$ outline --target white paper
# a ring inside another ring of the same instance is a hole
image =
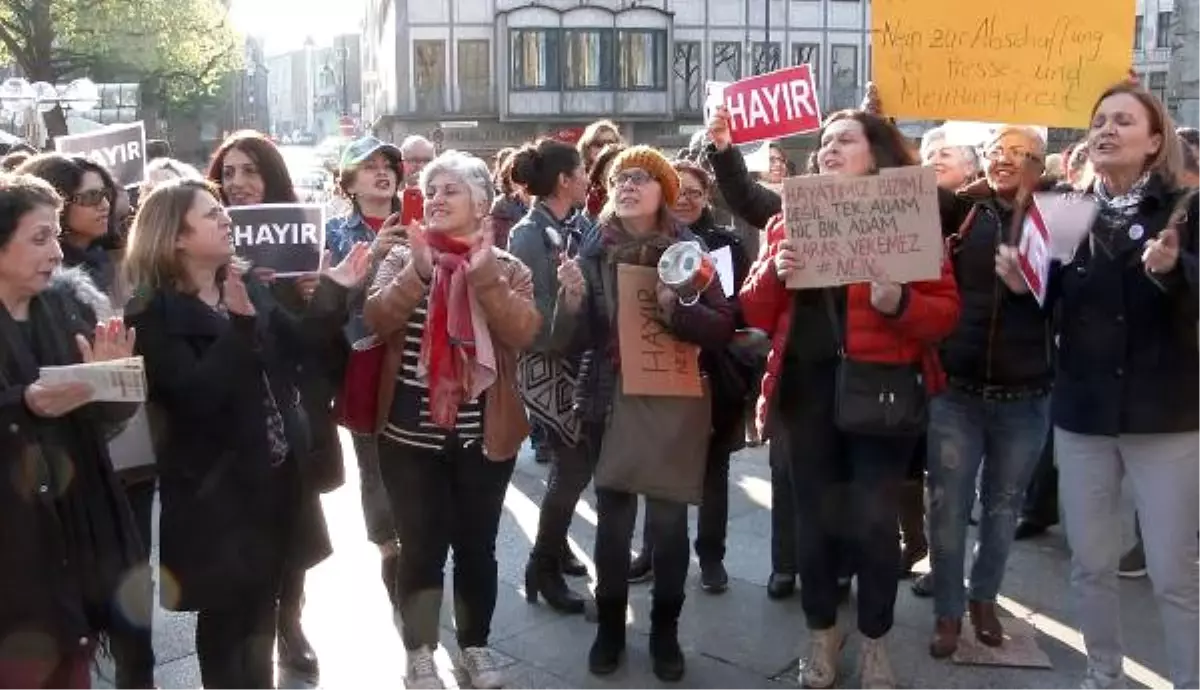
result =
[[[711,252],[710,255],[714,262],[717,274],[726,297],[732,297],[734,294],[735,284],[733,260],[731,249],[727,246]]]
[[[714,113],[717,107],[724,104],[724,90],[730,84],[727,82],[708,81],[705,85],[705,100],[703,108],[704,117],[706,126]]]
[[[143,360],[141,356],[106,361],[64,366],[44,367],[40,369],[39,380],[48,383],[84,382],[92,385],[93,392],[92,402],[112,402],[135,403],[144,402],[146,398],[146,387]]]
[[[1032,217],[1027,216],[1022,227],[1022,233],[1018,247],[1018,256],[1021,273],[1027,285],[1038,301],[1039,305],[1044,305],[1049,278],[1051,258],[1046,241],[1034,222]]]
[[[769,171],[770,167],[770,147],[767,142],[759,142],[752,144],[746,144],[737,146],[742,152],[747,171],[753,173],[765,173]]]
[[[1050,237],[1049,252],[1052,259],[1065,263],[1072,261],[1076,251],[1090,231],[1099,209],[1094,198],[1087,194],[1073,193],[1042,192],[1034,194],[1034,202],[1042,216]]]

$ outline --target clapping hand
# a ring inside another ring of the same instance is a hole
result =
[[[413,225],[408,230],[408,238],[412,264],[418,275],[423,281],[427,282],[431,280],[433,271],[432,253],[425,236],[425,228],[421,225]]]
[[[127,329],[120,318],[112,318],[95,326],[94,342],[89,342],[87,338],[80,334],[75,336],[76,343],[83,363],[101,362],[132,357],[136,338],[136,330],[132,328]]]
[[[557,271],[557,277],[567,310],[575,313],[581,306],[584,294],[585,284],[583,275],[576,259],[565,259],[559,265]]]
[[[401,223],[401,214],[397,213],[388,217],[378,232],[371,248],[372,259],[379,261],[386,257],[396,245],[403,243],[406,233],[406,229]]]
[[[474,241],[469,254],[469,268],[474,269],[492,257],[495,238],[494,231],[490,219],[485,219],[481,229]]]
[[[1177,230],[1172,226],[1160,232],[1158,236],[1147,241],[1144,246],[1142,261],[1145,268],[1151,274],[1159,275],[1168,273],[1174,269],[1177,264],[1179,256],[1179,240]]]
[[[1030,291],[1020,271],[1017,248],[1002,244],[998,247],[995,262],[995,272],[1009,290],[1015,294],[1024,294]]]
[[[356,242],[337,266],[326,268],[322,271],[324,275],[339,285],[346,288],[353,288],[362,285],[370,271],[371,261],[371,245],[366,242]],[[328,250],[322,263],[328,264],[331,256]]]
[[[223,286],[223,296],[224,304],[229,313],[240,316],[252,316],[256,315],[256,310],[249,297],[246,285],[243,278],[243,270],[230,265]]]

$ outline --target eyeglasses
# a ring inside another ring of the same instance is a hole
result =
[[[683,199],[692,202],[696,202],[702,200],[705,195],[704,191],[699,189],[681,189],[679,197]]]
[[[100,205],[105,202],[110,201],[108,191],[104,189],[91,189],[76,194],[71,197],[70,203],[86,207],[95,207]]]
[[[770,156],[770,163],[782,165],[786,164],[786,159],[782,157],[776,156]]]
[[[614,139],[607,139],[603,140],[594,140],[591,146],[594,148],[602,148],[610,145],[614,145],[618,144],[618,141]]]
[[[985,158],[991,162],[996,162],[1008,158],[1019,164],[1029,161],[1037,163],[1043,162],[1041,156],[1033,152],[1020,148],[1012,148],[996,147],[985,152]]]
[[[622,171],[612,176],[609,181],[610,186],[616,188],[624,185],[630,183],[637,187],[643,186],[649,183],[653,178],[649,173],[641,169],[635,168]]]

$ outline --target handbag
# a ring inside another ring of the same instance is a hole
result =
[[[839,430],[846,433],[875,436],[917,436],[925,431],[928,421],[928,397],[921,371],[917,364],[899,364],[868,362],[851,359],[847,356],[841,319],[830,292],[825,290],[825,302],[833,329],[840,359],[836,376],[834,421]]]
[[[518,359],[518,389],[531,417],[545,426],[568,446],[575,447],[578,443],[581,432],[581,421],[575,407],[574,397],[578,381],[578,371],[570,361],[540,352],[524,352]]]
[[[711,428],[711,396],[707,378],[702,378],[702,397],[626,395],[620,383],[614,394],[594,477],[596,487],[686,504],[700,505],[702,498]]]
[[[342,387],[335,401],[334,416],[338,424],[355,433],[373,436],[377,430],[379,399],[379,388],[387,347],[383,340],[373,335],[356,341],[353,345],[346,366]]]

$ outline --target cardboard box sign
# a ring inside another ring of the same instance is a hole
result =
[[[233,207],[227,209],[232,222],[231,235],[238,254],[256,266],[273,269],[280,278],[317,272],[320,268],[320,262],[324,247],[325,206],[316,204],[269,204],[265,205]]]
[[[856,176],[825,175],[785,178],[783,194],[784,219],[789,237],[799,255],[799,269],[789,278],[788,287],[794,289],[827,287],[869,281],[877,276],[899,283],[938,279],[941,273],[943,246],[935,173],[931,167],[886,168],[876,175]]]
[[[656,292],[658,281],[656,268],[617,264],[618,308],[618,333],[623,391],[630,395],[699,397],[703,395],[699,370],[699,347],[676,339],[657,318],[658,308]]]
[[[145,179],[145,130],[142,121],[125,125],[116,125],[85,133],[56,137],[54,141],[55,150],[65,154],[82,155],[104,167],[119,185],[126,187],[140,185]]]

